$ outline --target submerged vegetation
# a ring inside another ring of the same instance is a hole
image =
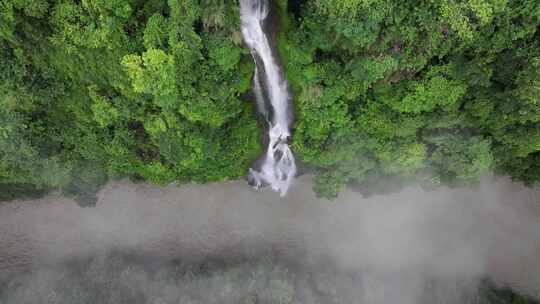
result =
[[[253,160],[261,153],[260,138],[250,86],[254,65],[241,40],[238,1],[194,0],[94,0],[5,0],[0,2],[0,184],[45,189],[62,189],[67,193],[87,193],[109,177],[128,176],[161,184],[192,181],[203,182],[242,178]],[[372,184],[382,179],[417,180],[436,185],[470,183],[490,170],[530,184],[540,181],[540,2],[533,0],[443,0],[439,1],[341,0],[297,1],[287,9],[287,1],[279,0],[280,24],[278,46],[295,97],[296,117],[292,147],[300,162],[315,171],[315,190],[320,196],[335,197],[346,184]]]
[[[429,303],[436,304],[449,303],[472,304],[539,304],[536,300],[486,280],[475,283],[441,279],[434,279],[424,282],[424,289],[411,292],[410,286],[399,284],[389,278],[352,271],[345,272],[328,267],[314,271],[292,267],[281,261],[267,257],[240,261],[209,260],[201,262],[178,261],[151,263],[146,258],[119,254],[107,256],[72,260],[55,268],[48,267],[0,281],[0,301],[7,304],[44,302],[61,304],[126,303],[187,303],[191,304],[232,303],[252,304],[261,303],[308,303],[319,304],[357,303],[362,300],[372,303],[393,303],[402,301],[406,303]],[[375,282],[381,285],[381,290],[372,290],[369,285]]]

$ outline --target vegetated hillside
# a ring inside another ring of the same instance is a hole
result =
[[[85,197],[109,177],[129,176],[161,184],[190,181],[203,182],[240,178],[260,152],[259,134],[250,91],[250,80],[254,66],[247,50],[242,47],[237,1],[151,0],[84,1],[8,0],[0,2],[0,183],[59,190]],[[454,1],[328,0],[304,1],[288,13],[285,0],[278,3],[281,20],[279,48],[295,97],[297,121],[292,145],[298,159],[316,171],[315,191],[324,197],[334,197],[346,183],[371,185],[388,178],[403,181],[418,179],[434,185],[470,183],[491,169],[531,184],[540,179],[540,1],[510,1],[500,0]]]

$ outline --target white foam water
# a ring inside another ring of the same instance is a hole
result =
[[[259,168],[250,168],[248,178],[253,187],[260,188],[267,185],[284,196],[292,183],[296,173],[296,167],[294,157],[288,143],[291,135],[290,128],[292,121],[291,100],[286,79],[282,73],[275,58],[268,38],[264,30],[264,23],[269,14],[269,7],[268,0],[240,0],[241,31],[245,42],[250,49],[256,65],[253,88],[256,98],[258,111],[264,116],[268,125],[268,132],[269,140],[266,152],[262,157]],[[265,102],[264,88],[266,91],[269,104]],[[259,76],[259,71],[263,71],[263,77]]]

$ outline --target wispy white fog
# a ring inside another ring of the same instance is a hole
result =
[[[316,199],[312,193],[309,177],[299,179],[286,197],[281,198],[275,193],[254,191],[241,182],[161,188],[144,184],[112,182],[100,194],[96,208],[80,208],[69,199],[50,197],[42,200],[8,203],[0,206],[0,280],[4,281],[3,295],[8,303],[60,303],[61,290],[70,290],[70,299],[134,299],[149,303],[213,303],[209,295],[220,295],[216,303],[248,303],[254,293],[258,294],[259,303],[277,302],[276,297],[299,303],[331,303],[340,301],[346,303],[471,303],[480,279],[486,277],[500,284],[507,284],[524,293],[540,296],[540,191],[525,188],[503,179],[484,179],[476,189],[443,189],[427,192],[418,187],[408,187],[398,193],[364,198],[359,194],[347,190],[334,202]],[[196,275],[197,271],[185,271],[186,265],[217,260],[235,260],[232,264],[219,264],[216,271],[206,270],[205,275]],[[76,271],[68,264],[78,260],[90,260]],[[247,262],[262,256],[270,257],[276,262]],[[137,258],[114,258],[120,252]],[[53,300],[42,301],[50,294]]]

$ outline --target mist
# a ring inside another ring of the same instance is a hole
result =
[[[111,182],[101,191],[96,208],[80,208],[72,200],[53,195],[42,199],[0,204],[0,299],[5,303],[372,303],[478,303],[478,289],[486,279],[500,286],[508,286],[523,294],[540,298],[540,191],[514,184],[503,178],[486,177],[474,188],[424,190],[418,186],[409,186],[396,193],[366,197],[349,190],[344,191],[335,202],[317,198],[312,194],[310,177],[299,178],[284,198],[270,191],[258,192],[240,182],[160,187],[123,181]]]

